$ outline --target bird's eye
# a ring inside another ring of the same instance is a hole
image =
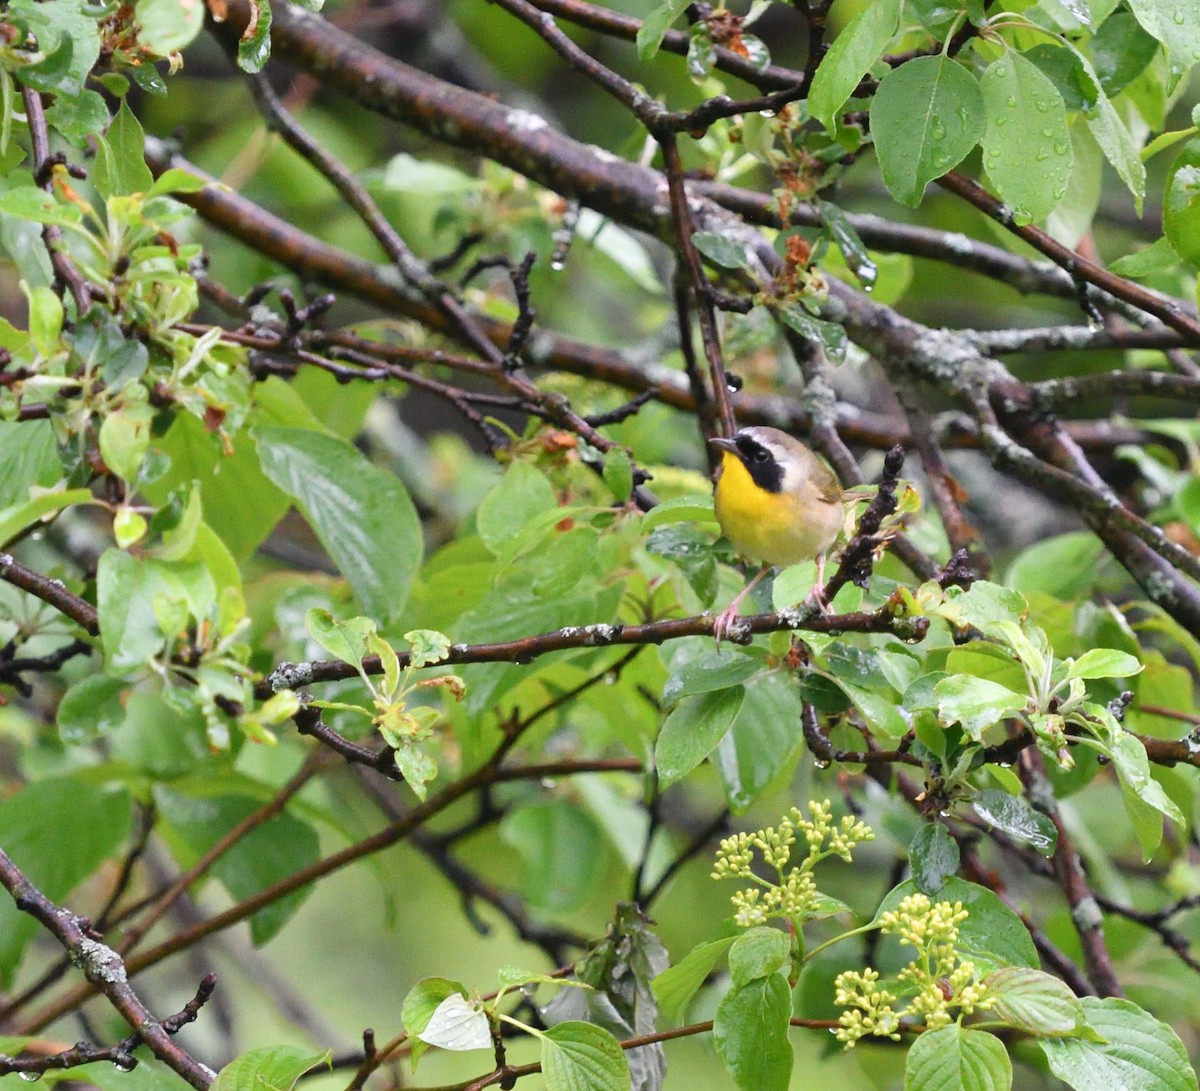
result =
[[[752,460],[757,463],[765,463],[770,457],[768,453],[765,449],[759,448],[752,453]]]

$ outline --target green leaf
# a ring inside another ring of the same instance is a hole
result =
[[[664,37],[674,21],[687,8],[688,0],[666,0],[649,12],[644,19],[642,25],[637,32],[636,41],[639,60],[643,63],[652,59],[657,53]]]
[[[1109,267],[1111,271],[1122,277],[1137,279],[1153,276],[1179,264],[1180,258],[1167,238],[1163,236],[1140,250],[1120,256],[1110,263]],[[1101,555],[1102,547],[1098,540],[1094,540],[1096,556]],[[1078,532],[1088,537],[1093,537],[1085,532]]]
[[[727,269],[749,268],[749,258],[741,245],[726,236],[712,232],[695,232],[692,236],[692,241],[697,250],[714,264]]]
[[[735,935],[699,944],[680,961],[653,979],[652,987],[665,1017],[673,1022],[680,1022],[684,1017],[690,1001],[712,972],[718,962],[739,937]]]
[[[878,0],[863,9],[838,35],[822,59],[813,77],[808,98],[809,112],[831,132],[836,129],[838,112],[854,92],[862,78],[878,59],[898,28],[901,0]]]
[[[311,825],[285,810],[251,831],[215,861],[207,873],[216,878],[236,901],[244,900],[316,862],[320,854],[317,834]],[[154,795],[165,827],[164,835],[182,866],[190,866],[237,825],[259,810],[263,800],[246,794],[229,794],[229,785],[205,777],[204,782],[177,782],[175,790],[158,789]],[[307,885],[263,907],[250,918],[252,942],[259,947],[274,937],[306,900],[313,888]]]
[[[303,1074],[317,1067],[330,1065],[331,1053],[313,1054],[310,1050],[288,1045],[278,1045],[258,1048],[244,1053],[222,1068],[209,1091],[290,1091]]]
[[[1068,111],[1074,112],[1094,109],[1096,103],[1098,83],[1086,69],[1081,55],[1069,48],[1056,42],[1040,44],[1022,54],[1029,62],[1036,65],[1046,77],[1050,79],[1061,95]]]
[[[991,973],[982,983],[996,1003],[989,1010],[989,1016],[1035,1036],[1056,1037],[1093,1036],[1081,1001],[1062,980],[1040,970],[1022,967],[1006,967]]]
[[[816,583],[816,561],[808,561],[785,567],[777,572],[771,583],[772,606],[775,610],[780,611],[804,602]]]
[[[159,196],[177,194],[187,194],[199,192],[214,182],[184,169],[172,167],[161,173],[145,193],[146,200]]]
[[[328,610],[314,606],[305,615],[305,625],[309,635],[334,657],[358,669],[364,656],[368,655],[368,637],[376,632],[377,626],[373,620],[360,616],[337,622]]]
[[[88,489],[72,489],[44,493],[24,502],[0,510],[0,546],[5,546],[24,530],[46,516],[77,504],[87,504],[95,501]]]
[[[885,186],[897,202],[914,207],[920,202],[927,184],[957,166],[982,138],[985,130],[985,107],[979,84],[967,69],[941,54],[930,57],[918,57],[890,71],[881,81],[870,109],[870,125]]]
[[[1012,1065],[1003,1043],[992,1034],[951,1023],[946,1027],[919,1035],[913,1043],[906,1059],[904,1083],[904,1091],[1008,1091],[1012,1086]]]
[[[64,1083],[70,1088],[85,1086],[96,1091],[161,1091],[179,1078],[165,1064],[152,1058],[139,1056],[137,1068],[128,1072],[109,1061],[98,1061],[59,1072],[49,1071],[43,1077],[44,1085],[57,1087]],[[10,1055],[18,1052],[16,1045],[5,1048]],[[28,1044],[36,1048],[37,1038],[28,1040]]]
[[[801,304],[788,304],[779,308],[776,312],[783,323],[808,340],[821,345],[831,363],[839,364],[845,360],[847,341],[844,327],[836,323],[815,318]]]
[[[449,654],[451,642],[443,633],[426,629],[410,630],[402,635],[409,646],[410,665],[415,668],[421,668],[444,660]]]
[[[552,485],[543,473],[527,462],[514,462],[508,468],[496,486],[491,489],[480,503],[476,513],[476,529],[484,543],[493,554],[499,554],[505,545],[521,534],[532,520],[557,507],[557,499]]]
[[[1184,826],[1185,821],[1181,812],[1162,787],[1151,775],[1149,763],[1143,743],[1136,737],[1127,733],[1120,736],[1111,750],[1112,761],[1122,788],[1122,795],[1141,847],[1144,859],[1148,861],[1153,855],[1162,839],[1162,820],[1164,816],[1180,826]]]
[[[583,207],[580,212],[577,228],[577,237],[595,253],[601,256],[647,295],[658,297],[664,294],[663,280],[642,238],[592,209]]]
[[[541,1035],[541,1061],[544,1080],[548,1091],[629,1091],[629,1068],[624,1052],[614,1036],[604,1028],[580,1021],[567,1021],[550,1028]]]
[[[373,465],[351,444],[321,433],[291,428],[267,427],[256,431],[258,452],[265,475],[294,501],[368,613],[387,624],[402,613],[413,577],[421,562],[423,543],[419,519],[409,495],[398,479]]]
[[[56,712],[56,720],[63,742],[73,745],[90,742],[101,735],[116,729],[125,719],[125,710],[122,698],[131,685],[123,679],[99,674],[86,676],[72,685],[63,696]]]
[[[634,486],[631,460],[628,452],[623,447],[615,446],[607,451],[604,458],[603,473],[604,480],[618,502],[625,503],[632,494]]]
[[[99,432],[99,444],[101,455],[108,469],[127,482],[136,480],[139,469],[149,448],[154,410],[147,402],[132,402],[105,414]]]
[[[1131,12],[1119,11],[1109,16],[1098,29],[1090,45],[1097,75],[1106,94],[1111,97],[1118,94],[1143,72],[1154,57],[1158,47],[1155,39],[1144,30]]]
[[[1022,799],[999,789],[984,789],[977,794],[972,803],[979,816],[994,827],[1003,831],[1020,842],[1030,845],[1038,852],[1047,857],[1053,855],[1057,844],[1057,829],[1051,819],[1033,808]]]
[[[105,135],[98,138],[98,149],[95,169],[92,176],[98,192],[105,199],[113,196],[146,193],[154,183],[153,176],[145,161],[145,141],[143,129],[130,108],[127,99],[122,99],[120,107]]]
[[[452,1051],[466,1051],[491,1048],[492,1042],[487,1014],[483,1009],[455,991],[446,996],[431,1014],[419,1035],[420,1040],[428,1045]]]
[[[401,1013],[402,1024],[412,1043],[411,1060],[414,1073],[420,1057],[428,1047],[420,1037],[438,1007],[448,996],[456,994],[465,999],[468,995],[466,987],[459,982],[439,977],[421,979],[404,998]]]
[[[1170,169],[1167,179],[1164,198],[1163,224],[1166,237],[1180,256],[1193,264],[1200,264],[1200,138],[1193,138],[1184,147]]]
[[[783,975],[776,973],[752,981],[742,987],[732,987],[719,1004],[714,1020],[713,1041],[718,1054],[740,1088],[746,1091],[784,1091],[789,1086],[793,1064],[793,1051],[787,1034],[791,1012],[791,991]]]
[[[1140,155],[1143,162],[1147,162],[1161,152],[1197,134],[1197,125],[1191,125],[1184,129],[1172,130],[1161,133],[1142,148]]]
[[[586,811],[564,798],[519,807],[510,811],[500,824],[500,834],[505,843],[515,848],[522,858],[521,890],[524,898],[535,909],[550,912],[566,912],[576,909],[590,897],[601,876],[604,860],[602,836],[594,821]]]
[[[835,676],[834,682],[853,702],[862,714],[872,731],[887,740],[898,740],[906,734],[910,725],[903,712],[898,706],[896,700],[884,693],[851,683]]]
[[[665,720],[655,746],[655,760],[661,786],[664,790],[687,775],[707,757],[729,730],[743,703],[745,691],[741,684],[723,689],[683,698]]]
[[[1029,933],[1021,919],[991,890],[951,875],[937,893],[936,900],[952,903],[961,902],[970,914],[960,927],[959,950],[972,959],[983,974],[1005,966],[1039,967],[1040,959]],[[871,924],[876,925],[884,913],[895,910],[905,897],[918,892],[917,884],[907,879],[889,891],[880,904]]]
[[[1084,997],[1080,1002],[1090,1025],[1102,1041],[1088,1040],[1082,1038],[1038,1039],[1051,1071],[1077,1091],[1197,1091],[1197,1079],[1184,1045],[1172,1029],[1132,1002],[1123,999]]]
[[[689,26],[689,42],[686,57],[687,72],[694,82],[701,83],[711,76],[716,57],[712,34],[706,22],[702,20],[698,20]]]
[[[663,707],[670,708],[683,698],[692,695],[731,687],[747,680],[763,669],[763,658],[740,651],[727,649],[717,651],[709,648],[681,663],[667,679],[662,688],[661,703]]]
[[[867,291],[872,291],[878,278],[878,268],[854,226],[844,211],[832,202],[818,199],[817,204],[822,223],[830,237],[838,247],[847,265]]]
[[[1200,61],[1200,36],[1195,32],[1200,23],[1200,0],[1129,0],[1129,7],[1145,31],[1167,48],[1171,65],[1172,87],[1183,73]]]
[[[1089,129],[1106,157],[1135,199],[1135,210],[1141,215],[1146,182],[1146,171],[1138,146],[1122,116],[1102,89],[1086,55],[1071,46],[1095,86],[1096,106],[1086,116]]]
[[[1104,546],[1100,539],[1090,532],[1080,531],[1051,537],[1032,544],[1021,551],[1012,562],[1005,575],[1005,583],[1023,593],[1039,591],[1064,600],[1076,598],[1094,585],[1099,561],[1104,554]],[[1116,271],[1117,262],[1110,266]]]
[[[151,64],[141,64],[127,70],[132,79],[141,89],[149,94],[157,96],[165,96],[167,92],[166,85],[156,68]]]
[[[103,862],[116,854],[129,833],[131,802],[127,792],[105,790],[69,776],[33,782],[0,802],[0,844],[25,875],[47,898],[60,903],[84,880],[95,875]],[[8,989],[25,947],[41,927],[30,915],[18,911],[10,897],[0,899],[0,981]]]
[[[710,605],[717,592],[717,571],[716,558],[711,550],[711,533],[689,522],[673,522],[656,527],[645,540],[646,553],[669,559],[682,574],[702,605]]]
[[[63,474],[51,423],[45,419],[25,422],[0,422],[0,510],[21,504],[30,499],[31,487],[47,488],[57,482]]]
[[[600,608],[600,599],[593,588],[585,585],[576,592],[557,595],[550,599],[530,598],[527,586],[518,589],[497,588],[460,616],[454,636],[466,643],[488,643],[524,637],[532,633],[546,632],[578,623],[579,619],[610,615]],[[501,697],[528,674],[528,668],[520,665],[498,663],[465,666],[460,672],[467,684],[466,709],[473,716],[492,709]]]
[[[1127,653],[1112,649],[1093,648],[1085,652],[1077,659],[1068,662],[1067,678],[1093,679],[1110,678],[1129,678],[1142,672],[1144,668],[1137,658]]]
[[[1011,205],[1017,224],[1043,220],[1065,195],[1074,158],[1063,99],[1053,82],[1034,64],[1014,50],[987,66],[980,83],[987,119],[983,142],[985,167],[1001,198]]]
[[[775,671],[756,677],[745,689],[744,701],[729,731],[720,741],[710,759],[720,779],[728,804],[735,814],[742,814],[771,785],[789,777],[803,749],[802,733],[798,729],[801,713],[800,697],[790,675]]]
[[[957,843],[941,823],[933,822],[922,825],[909,845],[908,857],[914,883],[920,891],[935,898],[948,878],[956,874],[960,860],[960,851]]]
[[[662,502],[645,514],[642,521],[643,530],[648,532],[662,525],[680,522],[716,523],[711,495],[689,495],[669,499]]]
[[[420,196],[442,198],[475,192],[481,187],[479,179],[447,164],[419,159],[407,153],[401,152],[392,157],[387,164],[381,185],[387,190]]]
[[[947,724],[959,723],[975,742],[980,742],[984,731],[1010,714],[1024,710],[1028,697],[987,679],[956,673],[937,683],[934,691],[938,701],[938,717]]]
[[[402,776],[419,800],[424,801],[427,796],[427,784],[437,777],[438,769],[436,762],[418,744],[404,739],[393,751],[393,759]]]
[[[729,964],[730,974],[735,988],[740,988],[755,980],[766,977],[791,965],[792,941],[786,933],[774,928],[760,926],[748,930],[736,939],[729,951]]]
[[[206,523],[217,533],[235,559],[243,561],[250,557],[288,510],[291,501],[263,474],[257,451],[249,432],[243,429],[231,438],[232,453],[223,453],[220,446],[198,418],[189,413],[177,414],[167,434],[154,442],[172,462],[169,472],[146,489],[147,497],[157,504],[165,503],[173,490],[190,489],[192,482],[199,481]],[[265,390],[273,387],[276,377],[256,386],[256,396],[260,398]]]
[[[168,562],[136,558],[115,548],[104,551],[99,560],[96,580],[100,635],[108,666],[116,671],[140,668],[163,648],[165,639],[159,616],[171,604],[184,608],[181,624],[186,624],[187,616],[198,618],[208,617],[216,604],[216,588],[212,574],[201,564],[194,562]]]
[[[75,206],[59,202],[53,194],[29,185],[20,185],[0,190],[0,211],[17,219],[38,223],[68,226],[78,224],[81,218],[81,211]]]
[[[404,1029],[411,1036],[417,1037],[426,1027],[431,1016],[445,998],[456,993],[465,999],[468,995],[466,987],[459,982],[440,977],[431,977],[420,980],[407,994],[402,1005],[401,1018]]]
[[[155,55],[165,57],[184,49],[196,38],[203,26],[204,4],[181,3],[177,0],[137,0],[135,7],[135,16],[139,28],[138,39],[143,48]]]
[[[270,0],[256,0],[258,14],[257,21],[252,25],[248,25],[238,43],[237,56],[238,67],[249,74],[260,72],[269,59],[271,52],[270,31],[272,16]]]
[[[62,302],[56,293],[47,286],[39,286],[29,290],[22,280],[21,285],[27,295],[29,306],[29,332],[30,338],[39,354],[45,357],[52,357],[59,353],[63,347],[61,341],[64,317],[64,310]]]

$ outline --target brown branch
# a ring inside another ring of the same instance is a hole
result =
[[[88,983],[88,990],[103,993],[151,1052],[198,1091],[206,1091],[216,1074],[195,1059],[172,1040],[173,1029],[156,1019],[140,1000],[128,982],[129,970],[115,951],[101,942],[90,930],[85,920],[51,902],[25,876],[4,851],[0,848],[0,883],[12,896],[17,909],[32,916],[66,948],[75,964],[80,967]],[[203,1002],[198,996],[195,1006],[196,1011]]]
[[[83,599],[67,590],[60,580],[50,579],[25,566],[6,553],[0,553],[0,579],[29,593],[54,608],[79,625],[91,636],[99,635],[98,615],[96,609]]]
[[[1113,967],[1110,953],[1105,942],[1101,909],[1089,887],[1071,837],[1046,777],[1044,762],[1040,753],[1035,748],[1028,748],[1021,754],[1018,769],[1031,803],[1052,821],[1057,831],[1057,842],[1052,861],[1055,875],[1067,901],[1072,922],[1079,937],[1089,980],[1098,995],[1120,997],[1124,994]]]
[[[412,831],[409,840],[438,870],[460,894],[465,915],[474,922],[477,931],[486,935],[487,925],[478,919],[472,904],[478,900],[491,905],[509,924],[520,939],[540,948],[554,965],[565,964],[572,950],[583,950],[589,944],[586,936],[566,928],[540,922],[530,914],[522,899],[513,893],[499,889],[477,872],[466,865],[453,854],[445,839],[420,829]],[[388,819],[395,822],[404,816],[394,791],[384,791],[379,783],[360,776],[360,783]]]
[[[218,859],[248,836],[282,812],[287,803],[318,773],[328,766],[320,751],[309,755],[297,773],[265,804],[239,822],[216,842],[166,888],[126,911],[120,919],[126,919],[146,907],[150,910],[135,925],[125,931],[117,948],[122,956],[135,948],[154,925],[158,922],[198,879],[204,876]]]
[[[341,162],[322,148],[286,111],[263,76],[259,75],[249,80],[255,99],[269,126],[332,184],[371,231],[404,277],[443,315],[458,337],[494,366],[502,366],[503,356],[458,300],[453,297],[446,285],[437,280],[417,258],[380,210],[361,183]]]
[[[628,625],[601,623],[577,626],[502,642],[475,645],[455,644],[436,666],[486,662],[527,662],[544,654],[565,649],[640,644],[659,644],[672,639],[713,634],[714,617],[707,614],[693,617]],[[816,632],[890,632],[907,639],[919,638],[928,622],[923,619],[902,619],[883,609],[873,612],[808,617],[789,610],[739,618],[739,629],[747,641],[752,634],[781,631],[806,630]],[[279,664],[255,691],[262,700],[279,690],[354,677],[358,669],[338,660]],[[362,669],[371,674],[380,673],[379,657],[369,656],[362,659]],[[408,665],[407,653],[399,652],[401,669]]]
[[[1112,273],[1062,244],[1036,226],[1015,224],[1010,209],[972,179],[954,170],[938,179],[940,185],[959,196],[1056,263],[1076,281],[1089,283],[1155,317],[1182,335],[1189,345],[1200,346],[1200,322],[1177,303]]]
[[[48,193],[53,193],[54,186],[53,171],[62,160],[50,153],[49,133],[40,92],[27,85],[22,85],[22,96],[32,147],[35,182]],[[59,287],[70,291],[75,304],[77,319],[85,314],[91,303],[93,289],[76,267],[64,240],[61,227],[55,224],[45,223],[41,233]]]
[[[96,1047],[86,1042],[81,1042],[68,1049],[50,1055],[32,1054],[21,1057],[10,1057],[0,1053],[0,1074],[19,1074],[23,1080],[34,1081],[49,1071],[59,1071],[103,1061],[110,1063],[120,1072],[131,1072],[139,1063],[133,1052],[143,1043],[142,1033],[136,1032],[109,1047]],[[162,1029],[169,1035],[174,1035],[186,1025],[196,1020],[200,1010],[212,995],[216,985],[216,976],[210,973],[202,981],[193,999],[179,1012],[162,1020]]]
[[[514,768],[501,768],[499,763],[519,738],[513,733],[502,742],[487,763],[406,812],[401,818],[371,836],[338,851],[277,882],[224,911],[184,929],[150,949],[126,958],[123,970],[129,977],[199,943],[202,939],[240,923],[263,908],[329,874],[399,843],[430,819],[469,794],[496,783],[598,771],[641,771],[641,763],[633,759],[609,759],[590,762],[550,762]],[[15,1032],[23,1034],[35,1033],[77,1007],[97,990],[97,984],[90,982],[73,989],[28,1018]]]
[[[805,741],[815,761],[822,765],[835,763],[873,765],[904,764],[923,769],[925,763],[904,748],[890,751],[872,750],[857,752],[834,747],[829,738],[821,728],[815,706],[805,700],[802,704],[801,722]]]
[[[580,26],[631,42],[635,40],[644,21],[582,0],[531,0],[536,7]],[[805,72],[772,64],[759,69],[737,53],[719,45],[714,47],[714,66],[719,70],[736,77],[760,89],[787,90],[805,81]],[[682,56],[687,54],[690,43],[690,33],[680,30],[667,30],[660,45],[661,51]]]
[[[946,533],[952,552],[965,551],[975,575],[982,578],[990,572],[991,562],[981,536],[964,512],[962,505],[966,497],[950,470],[930,419],[916,391],[904,386],[897,386],[896,394],[909,419],[913,441],[924,469],[930,492]]]
[[[694,226],[683,179],[683,168],[679,155],[677,141],[673,132],[657,136],[664,160],[675,243],[696,311],[703,345],[710,372],[710,384],[724,436],[731,436],[738,430],[730,395],[729,380],[725,370],[714,309],[699,254],[692,240]]]
[[[828,365],[821,347],[803,338],[789,327],[784,327],[784,334],[805,379],[803,403],[811,422],[811,435],[818,448],[831,463],[844,486],[862,485],[864,478],[857,462],[842,438],[837,427],[836,396],[828,374]],[[914,545],[905,534],[896,534],[892,542],[893,553],[920,579],[931,579],[937,574],[938,566],[934,560]],[[895,450],[904,450],[897,444],[890,449],[884,465]],[[893,478],[887,485],[893,492],[897,481]],[[827,590],[828,602],[836,592]]]

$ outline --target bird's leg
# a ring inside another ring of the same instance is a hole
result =
[[[714,619],[713,632],[718,648],[722,639],[728,636],[737,618],[740,605],[756,585],[770,569],[771,565],[764,565],[724,610]]]
[[[829,605],[825,598],[825,554],[821,553],[816,556],[817,576],[816,582],[806,598],[806,605],[816,605],[822,614],[828,613]]]

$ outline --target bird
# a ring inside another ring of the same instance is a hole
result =
[[[825,555],[843,528],[846,515],[842,489],[832,471],[803,443],[774,427],[757,426],[740,429],[732,438],[716,437],[708,442],[723,452],[714,480],[714,508],[721,530],[739,553],[762,563],[762,568],[714,621],[714,635],[718,641],[729,635],[743,600],[772,566],[783,567],[816,558],[819,578],[808,600],[822,602]]]

